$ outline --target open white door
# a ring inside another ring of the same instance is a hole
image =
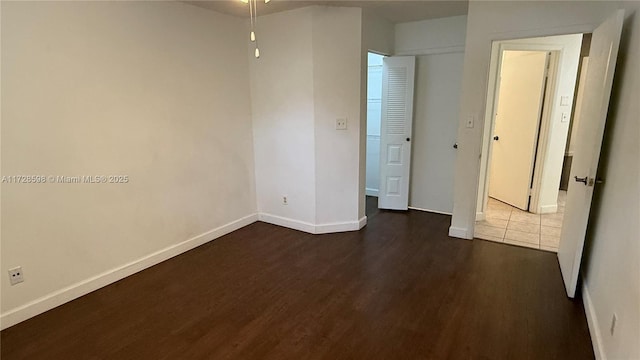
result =
[[[497,108],[495,119],[489,181],[489,196],[524,210],[528,210],[531,182],[534,166],[541,112],[544,95],[549,56],[546,51],[512,51],[503,51],[502,56]]]
[[[570,182],[568,189],[564,220],[558,254],[562,274],[568,296],[574,297],[577,284],[594,187],[609,103],[624,16],[624,10],[620,10],[595,29],[592,37],[582,105],[580,111],[581,117],[577,131],[577,146],[572,165],[571,176],[574,181]]]
[[[413,115],[413,104],[415,69],[415,56],[402,56],[400,57],[385,57],[383,62],[381,132],[380,151],[380,186],[378,204],[380,209],[408,210],[408,201],[410,170],[412,125]]]

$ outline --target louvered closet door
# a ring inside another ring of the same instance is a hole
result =
[[[411,152],[411,145],[415,64],[415,58],[407,55],[402,57],[384,57],[383,64],[382,104],[380,156],[380,187],[378,204],[380,209],[408,210],[408,200]]]

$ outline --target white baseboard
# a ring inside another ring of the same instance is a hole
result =
[[[585,283],[583,279],[582,288],[582,295],[584,307],[593,347],[595,358],[599,360],[606,360],[606,357],[603,351],[602,340],[599,324],[586,282]]]
[[[49,310],[136,273],[218,238],[257,221],[258,215],[252,214],[201,234],[190,239],[155,252],[146,256],[61,289],[21,306],[10,310],[0,315],[0,329],[4,329]]]
[[[264,222],[297,230],[309,233],[315,233],[315,225],[310,223],[292,219],[265,213],[259,213],[258,220]]]
[[[379,195],[379,191],[378,189],[366,188],[365,191],[366,196],[371,196],[378,197]]]
[[[486,220],[486,214],[483,212],[476,212],[476,216],[475,220],[478,221],[482,221]]]
[[[450,225],[449,232],[449,236],[452,237],[463,239],[472,240],[474,236],[469,236],[468,231],[468,229],[451,226]]]
[[[544,214],[557,213],[558,209],[557,203],[553,205],[544,205],[540,206],[540,214]]]
[[[320,224],[315,224],[265,213],[261,213],[257,216],[260,221],[301,231],[313,234],[321,234],[341,232],[354,231],[359,230],[366,225],[367,220],[366,216],[357,221],[343,222]]]
[[[410,206],[408,206],[409,209],[419,211],[427,212],[445,215],[452,215],[452,213],[443,211],[433,210],[416,207]]]
[[[363,227],[367,225],[368,218],[366,217],[368,216],[364,216],[359,220],[358,225],[358,230],[363,228]]]

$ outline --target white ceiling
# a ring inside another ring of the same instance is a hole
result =
[[[432,1],[428,0],[416,1],[392,0],[364,1],[353,1],[349,0],[335,1],[295,0],[273,0],[265,5],[263,0],[258,0],[258,16],[262,15],[290,10],[303,7],[316,5],[358,7],[370,9],[382,17],[394,23],[406,22],[467,14],[468,0],[461,0]],[[205,0],[203,1],[183,1],[190,4],[222,13],[240,17],[248,17],[248,5],[243,3],[239,0]]]

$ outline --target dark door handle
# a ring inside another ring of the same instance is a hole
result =
[[[410,140],[409,136],[408,138],[407,136],[406,141],[409,142]]]
[[[458,143],[455,143],[453,146],[454,149],[458,149]]]
[[[494,142],[495,141],[498,141],[499,139],[499,135],[498,137],[497,135],[493,137]]]
[[[580,182],[584,184],[586,187],[587,183],[588,177],[578,178],[580,177],[574,176],[574,178],[576,182]]]

